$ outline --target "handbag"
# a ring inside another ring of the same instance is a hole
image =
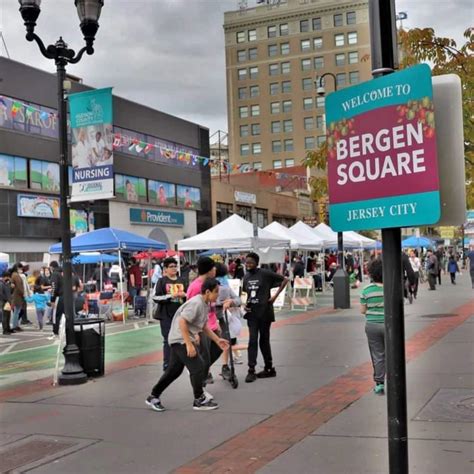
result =
[[[7,300],[7,303],[6,301],[3,307],[3,311],[10,312],[11,312],[12,309],[10,304]]]

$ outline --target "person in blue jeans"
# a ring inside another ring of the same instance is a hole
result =
[[[51,299],[49,292],[45,294],[41,286],[39,278],[35,282],[34,290],[33,294],[27,297],[26,298],[26,302],[35,304],[38,327],[41,332],[44,326],[43,321],[45,312],[48,304],[49,306]]]

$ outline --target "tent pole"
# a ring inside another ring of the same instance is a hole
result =
[[[146,308],[146,320],[147,318],[150,323],[151,319],[151,306],[149,303],[150,294],[151,280],[152,275],[150,275],[151,271],[151,248],[148,255],[147,274],[147,290],[146,303],[147,301]]]
[[[103,261],[101,256],[100,264],[100,284],[99,293],[103,292],[102,291],[103,283]],[[100,254],[101,255],[102,257],[102,254]]]
[[[324,294],[325,290],[326,277],[325,270],[326,272],[325,263],[325,250],[324,245],[321,250],[322,252],[322,291]]]
[[[121,300],[123,320],[123,325],[125,325],[125,309],[124,298],[123,285],[125,273],[123,268],[122,267],[122,257],[121,250],[120,248],[118,252],[120,269],[119,276],[120,286]]]

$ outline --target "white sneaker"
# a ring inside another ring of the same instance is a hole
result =
[[[53,334],[53,335],[50,336],[46,339],[51,340],[55,340],[59,339],[59,336]]]
[[[214,400],[214,396],[207,391],[205,390],[203,390],[203,393],[205,397],[205,401],[208,402]]]

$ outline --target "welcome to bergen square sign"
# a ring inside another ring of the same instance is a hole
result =
[[[326,102],[327,119],[329,210],[331,227],[338,231],[403,227],[433,224],[439,221],[441,213],[432,81],[430,67],[422,64],[363,83],[328,95]]]

